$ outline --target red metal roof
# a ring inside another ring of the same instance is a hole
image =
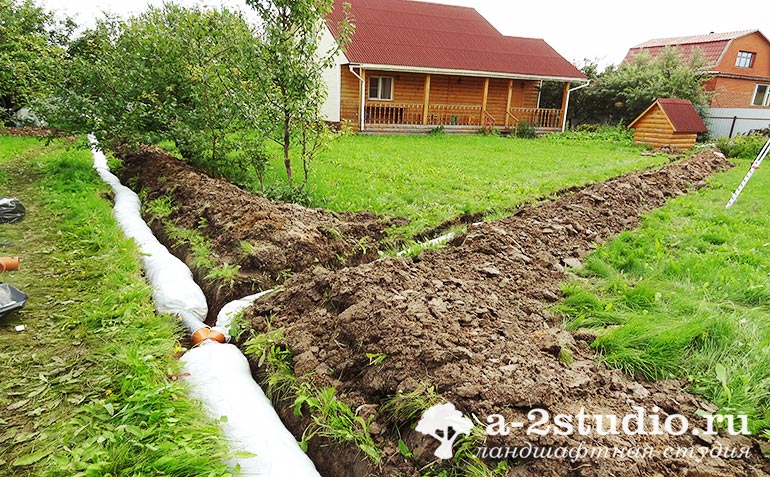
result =
[[[542,39],[523,38],[504,36],[473,8],[407,0],[335,0],[334,10],[326,20],[331,30],[336,36],[338,23],[343,17],[342,2],[351,3],[351,21],[356,27],[346,54],[351,63],[487,73],[571,79],[586,79],[583,73],[561,56]]]
[[[629,125],[629,128],[633,127],[643,117],[657,104],[668,118],[674,128],[674,132],[681,133],[697,133],[706,132],[708,129],[689,100],[679,99],[660,98]]]
[[[635,55],[644,51],[649,53],[653,57],[660,53],[665,47],[675,47],[688,59],[690,58],[694,49],[700,49],[711,67],[716,66],[725,50],[728,46],[731,40],[745,36],[758,31],[759,30],[745,30],[740,31],[702,35],[652,39],[635,46],[630,49],[625,58],[624,62],[630,61]]]
[[[677,99],[659,98],[657,102],[671,122],[674,127],[674,132],[687,133],[695,133],[706,132],[708,129],[689,100],[681,99]]]

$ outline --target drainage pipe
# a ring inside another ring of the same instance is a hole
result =
[[[141,202],[135,193],[120,183],[119,179],[109,171],[106,158],[98,148],[94,136],[89,136],[96,171],[102,179],[112,187],[115,196],[114,215],[127,237],[133,238],[139,248],[146,276],[153,289],[153,298],[157,311],[176,315],[199,343],[181,358],[191,398],[199,399],[211,418],[221,420],[221,426],[232,455],[228,462],[240,476],[289,477],[320,477],[312,462],[301,449],[292,434],[286,429],[259,385],[253,379],[247,360],[235,345],[220,343],[225,340],[232,316],[259,296],[255,295],[245,298],[230,306],[218,326],[210,329],[204,322],[208,309],[205,296],[193,279],[189,268],[180,260],[171,254],[154,236],[141,216]]]
[[[567,112],[568,114],[570,96],[571,92],[581,89],[590,85],[591,80],[587,80],[587,82],[579,86],[569,89],[568,88],[564,111],[564,119],[561,132],[565,132],[567,123]]]

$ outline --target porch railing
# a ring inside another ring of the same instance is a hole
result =
[[[426,116],[423,104],[415,103],[377,103],[373,102],[367,104],[364,109],[366,124],[381,125],[422,125],[424,120],[426,125],[437,126],[442,125],[502,127],[506,124],[510,127],[514,128],[524,121],[538,128],[556,129],[560,127],[561,109],[523,108],[511,108],[504,117],[495,118],[486,111],[482,111],[481,105],[455,104],[429,104]]]
[[[444,125],[449,126],[453,125],[464,126],[479,125],[481,113],[482,113],[481,105],[463,105],[441,104],[430,104],[428,110],[427,123],[431,125]]]
[[[509,112],[508,119],[510,126],[516,126],[520,123],[525,121],[531,125],[540,128],[548,128],[552,129],[560,127],[561,109],[524,108],[512,108]]]
[[[424,106],[422,104],[402,103],[368,103],[364,109],[367,124],[378,124],[417,125],[422,124]]]

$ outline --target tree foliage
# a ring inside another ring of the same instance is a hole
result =
[[[702,114],[708,106],[708,96],[702,84],[711,77],[707,69],[708,63],[700,50],[695,49],[688,58],[684,57],[677,48],[668,47],[652,58],[647,52],[636,55],[633,60],[625,63],[605,76],[600,85],[608,92],[615,92],[621,104],[612,104],[620,113],[623,122],[629,122],[638,116],[658,98],[689,99]]]
[[[707,61],[698,49],[694,50],[689,57],[685,57],[675,48],[666,48],[654,57],[645,52],[636,55],[632,61],[625,62],[618,67],[611,65],[602,71],[596,61],[585,60],[584,64],[580,69],[591,81],[590,86],[575,91],[571,94],[568,118],[569,123],[573,126],[584,124],[628,124],[659,98],[689,99],[702,116],[708,106],[709,97],[704,87],[704,82],[710,78]],[[541,105],[548,107],[560,107],[561,93],[561,83],[545,83],[541,95]]]
[[[69,36],[74,28],[74,24],[70,19],[60,20],[33,0],[0,0],[0,122],[7,122],[16,111],[25,106],[33,99],[47,93],[58,69]]]
[[[261,30],[261,57],[264,67],[264,109],[257,122],[259,128],[266,136],[281,146],[288,181],[291,187],[295,187],[291,153],[293,147],[303,166],[304,178],[295,189],[302,190],[307,182],[309,166],[317,150],[324,144],[328,130],[323,120],[321,109],[327,93],[322,76],[323,72],[334,65],[335,58],[348,41],[351,29],[349,22],[345,21],[340,26],[336,44],[328,51],[320,51],[319,41],[324,25],[324,18],[332,11],[333,0],[247,0],[248,4],[256,11],[262,21]]]
[[[326,51],[321,51],[319,44],[325,18],[332,8],[332,0],[248,0],[261,20],[257,31],[239,14],[223,9],[190,8],[167,4],[126,20],[106,18],[75,40],[68,50],[58,89],[40,108],[52,126],[74,133],[93,132],[105,147],[114,148],[120,145],[172,140],[184,157],[213,172],[237,181],[247,169],[255,169],[259,178],[267,159],[261,146],[269,139],[281,144],[291,197],[302,190],[307,182],[310,164],[315,154],[324,144],[329,133],[320,111],[327,93],[322,75],[334,62],[351,30],[347,20],[340,25],[339,41]],[[294,179],[292,157],[301,161],[305,178],[297,185]]]
[[[236,179],[249,166],[261,167],[264,162],[259,137],[248,133],[246,111],[259,108],[259,104],[247,104],[246,100],[256,96],[249,90],[260,86],[259,62],[254,60],[260,51],[253,30],[240,14],[231,11],[165,4],[124,21],[106,18],[78,38],[69,48],[66,68],[61,79],[61,87],[45,107],[46,117],[52,125],[71,132],[93,132],[104,146],[113,147],[166,140],[173,141],[184,157],[214,173]]]

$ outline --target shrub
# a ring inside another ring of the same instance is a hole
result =
[[[519,138],[532,139],[537,138],[537,131],[536,126],[526,121],[521,121],[515,131],[515,136]]]
[[[445,128],[443,125],[439,125],[429,131],[428,135],[432,136],[436,136],[445,135],[446,131],[445,132]]]
[[[762,135],[756,134],[740,135],[733,138],[720,138],[717,142],[717,146],[721,152],[730,158],[754,159],[759,153],[768,138]]]

